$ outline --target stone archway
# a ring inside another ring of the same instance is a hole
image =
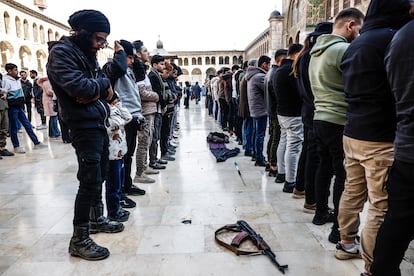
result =
[[[1,60],[1,69],[4,69],[4,66],[13,59],[14,54],[14,50],[13,46],[10,42],[6,41],[2,41],[0,42]]]
[[[29,67],[32,56],[32,54],[30,50],[27,46],[21,46],[19,50],[20,66],[21,70],[29,70]]]

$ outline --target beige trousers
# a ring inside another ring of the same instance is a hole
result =
[[[377,232],[384,219],[388,206],[388,196],[385,186],[389,170],[393,162],[393,144],[388,142],[374,142],[358,140],[344,136],[343,143],[345,158],[346,181],[344,190],[340,200],[338,218],[339,228],[342,240],[354,240],[357,234],[360,223],[359,213],[362,212],[365,203],[368,198],[368,208],[366,221],[361,233],[361,249],[362,257],[365,263],[365,269],[369,272],[373,259],[373,253]]]

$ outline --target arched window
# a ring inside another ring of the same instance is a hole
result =
[[[233,66],[234,64],[238,64],[238,61],[237,56],[233,56],[232,61]]]
[[[29,25],[27,20],[25,19],[23,22],[24,35],[24,39],[27,40],[31,39],[30,38],[29,29]]]
[[[36,23],[33,23],[33,38],[34,42],[38,42],[38,29]]]
[[[216,57],[212,56],[214,57],[211,57],[211,64],[214,65],[216,64]]]
[[[182,58],[179,58],[178,61],[178,65],[181,66],[183,65],[183,61]]]
[[[55,40],[53,35],[53,31],[50,29],[48,29],[48,42],[53,41]]]
[[[189,65],[188,58],[184,58],[184,66],[188,66]]]
[[[243,62],[243,57],[241,56],[239,56],[238,60],[238,64],[242,65],[244,61]]]
[[[45,37],[44,28],[41,24],[39,28],[40,38],[40,43],[44,44],[45,42]]]
[[[196,65],[196,58],[192,58],[191,64],[194,65]]]
[[[208,57],[205,58],[205,63],[206,65],[210,65],[210,58]]]
[[[15,19],[16,35],[16,36],[20,38],[22,34],[21,26],[21,22],[19,17],[16,16]]]
[[[60,39],[60,35],[59,32],[55,32],[55,41],[58,41]]]
[[[224,59],[221,55],[219,58],[219,65],[222,65],[224,63]]]
[[[10,33],[10,17],[8,13],[6,12],[4,12],[4,21],[5,27],[4,25],[5,29],[5,33],[8,34]]]
[[[203,58],[199,57],[197,59],[197,65],[202,65],[202,59]]]

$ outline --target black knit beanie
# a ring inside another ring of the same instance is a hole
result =
[[[68,22],[74,31],[86,30],[92,33],[99,32],[104,32],[108,34],[110,33],[110,24],[106,16],[100,12],[95,10],[81,10],[74,13],[69,17]]]

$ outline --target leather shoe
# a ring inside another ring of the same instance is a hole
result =
[[[256,166],[265,167],[266,167],[267,163],[268,162],[262,161],[256,161],[254,165]]]
[[[167,160],[159,159],[156,161],[158,164],[164,165],[168,164],[168,161]]]
[[[14,156],[14,153],[11,152],[6,149],[2,149],[4,150],[0,150],[0,156]]]
[[[150,167],[154,169],[159,169],[157,170],[162,169],[166,169],[166,166],[156,163],[152,164],[149,164],[149,168]]]

